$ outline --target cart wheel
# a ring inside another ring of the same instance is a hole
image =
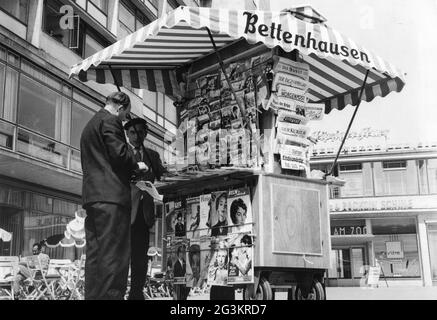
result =
[[[315,280],[313,283],[310,291],[306,297],[302,295],[301,289],[297,285],[294,296],[294,300],[325,300],[325,296],[323,287],[321,283],[319,281]]]
[[[272,300],[273,298],[273,292],[268,280],[263,277],[261,277],[256,291],[256,295],[255,298],[249,297],[248,290],[244,289],[244,293],[243,294],[244,300]]]
[[[295,291],[296,287],[291,287],[293,288],[289,288],[287,291],[287,300],[295,300]]]

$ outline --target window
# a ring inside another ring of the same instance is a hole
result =
[[[356,163],[354,164],[340,164],[340,170],[341,172],[350,171],[361,171],[362,169],[362,164],[360,163]]]
[[[60,8],[62,7],[62,3],[56,0],[47,0],[43,3],[45,4],[44,11],[43,30],[49,35],[67,47],[76,47],[78,44],[78,48],[72,49],[76,53],[81,56],[82,48],[81,43],[84,39],[77,39],[77,37],[72,30],[62,29],[60,23]],[[83,35],[83,30],[82,25],[79,28],[79,35]]]
[[[84,57],[86,58],[94,54],[99,51],[104,49],[104,46],[101,44],[94,38],[89,34],[86,34],[85,37],[85,48]]]
[[[133,6],[132,6],[125,2],[121,2],[119,9],[119,20],[120,24],[119,33],[119,37],[121,38],[125,37],[151,22],[143,13]]]
[[[345,184],[341,189],[341,196],[344,197],[364,196],[364,186],[362,168],[362,163],[352,163],[350,164],[340,164],[339,166],[340,172],[339,177],[347,182]]]
[[[165,110],[165,119],[175,124],[177,123],[177,119],[176,108],[173,103],[173,100],[172,100],[166,96],[164,96]]]
[[[79,28],[79,38],[77,38],[77,33],[72,30],[68,30],[62,29],[59,23],[60,17],[59,11],[62,3],[56,0],[47,0],[45,3],[43,30],[52,37],[70,49],[83,58],[85,58],[91,55],[109,45],[108,41],[101,37],[100,37],[98,33],[84,22],[81,20],[79,26],[75,26],[75,29]],[[74,23],[78,23],[76,19]]]
[[[383,162],[383,168],[386,169],[399,169],[406,168],[406,161],[385,161],[387,162]]]
[[[432,278],[433,280],[437,280],[437,224],[429,224],[427,225],[428,237],[428,243],[430,259]]]
[[[70,123],[69,118],[71,102],[54,91],[29,78],[26,76],[22,76],[20,82],[20,88],[19,93],[20,97],[19,108],[18,123],[30,129],[62,142],[68,143],[69,133],[69,129],[68,124]]]
[[[2,118],[9,121],[14,122],[16,121],[17,105],[18,78],[19,75],[17,71],[12,68],[8,66],[6,69],[6,76],[4,96],[4,103],[3,114],[0,114]]]
[[[27,22],[27,16],[28,6],[29,0],[0,0],[0,8],[4,11],[8,13],[16,18],[22,22],[26,24]]]
[[[419,182],[419,186],[420,194],[428,194],[428,182],[427,175],[426,160],[418,160],[417,162],[418,172]]]
[[[71,130],[70,143],[73,147],[80,148],[80,137],[85,126],[95,113],[95,112],[85,108],[80,105],[76,103],[73,103],[71,119]]]
[[[392,161],[388,162],[383,162],[383,166],[385,189],[385,193],[388,195],[394,195],[405,194],[407,191],[407,178],[406,165],[406,161]]]
[[[0,116],[3,117],[3,111],[4,93],[5,79],[6,67],[4,64],[0,63]]]
[[[102,11],[106,14],[108,13],[108,0],[89,0],[89,2],[90,2],[96,6]]]
[[[428,175],[429,187],[429,192],[432,193],[437,193],[437,159],[429,159],[427,162]]]
[[[76,3],[80,6],[86,11],[96,20],[105,27],[107,27],[108,2],[108,0],[75,0]]]
[[[122,30],[122,37],[124,37],[135,31],[135,13],[130,10],[127,7],[124,3],[121,3],[120,7],[119,8],[119,15],[120,27]]]

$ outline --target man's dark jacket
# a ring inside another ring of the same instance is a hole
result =
[[[80,142],[81,154],[81,160],[83,175],[83,187],[82,191],[83,207],[96,202],[105,202],[117,204],[131,209],[131,201],[130,178],[133,172],[138,167],[133,153],[128,146],[121,120],[116,116],[104,109],[100,109],[93,117],[85,127],[82,133]]]
[[[142,210],[146,224],[149,228],[153,227],[155,222],[154,199],[146,192],[141,190],[133,184],[131,184],[131,201],[132,205],[131,212],[131,225],[135,222],[136,217],[140,204],[142,205]],[[140,181],[140,180],[154,182],[161,179],[161,177],[166,170],[163,166],[160,158],[159,153],[149,148],[143,147],[143,156],[141,160],[148,166],[149,170],[135,176],[135,180]],[[128,147],[132,150],[132,146]]]

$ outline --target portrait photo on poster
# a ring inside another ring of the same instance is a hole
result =
[[[175,204],[174,201],[169,201],[164,204],[165,221],[166,225],[166,234],[173,234],[174,236],[174,226],[176,222],[175,207],[174,209]]]
[[[236,233],[245,232],[252,232],[252,224],[253,220],[252,215],[252,211],[250,195],[250,188],[240,188],[238,189],[230,190],[228,194],[227,204],[228,216],[228,223],[229,227],[228,232]]]
[[[186,220],[186,234],[187,238],[192,239],[199,239],[200,237],[200,232],[199,228],[200,224],[200,197],[190,197],[192,198],[187,198],[186,203],[187,207]]]
[[[173,228],[175,233],[174,234],[176,238],[181,237],[185,237],[186,235],[186,229],[185,225],[186,223],[185,218],[186,220],[186,214],[185,201],[181,200],[180,201],[176,201],[175,204],[174,214],[176,218],[175,219],[175,223]]]
[[[219,191],[211,193],[211,205],[210,216],[208,220],[209,226],[211,229],[211,236],[215,237],[227,235],[228,230],[227,229],[228,222],[227,219],[227,191]]]
[[[236,235],[228,240],[229,254],[228,279],[227,278],[228,284],[236,284],[253,283],[254,279],[253,252],[253,237],[248,233],[236,234]]]
[[[227,241],[228,240],[224,239],[219,241],[219,243],[214,245],[213,249],[213,253],[209,264],[208,273],[208,285],[222,286],[226,286],[228,282],[227,280],[228,276],[228,266],[229,262]]]

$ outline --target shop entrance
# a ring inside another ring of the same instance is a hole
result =
[[[20,246],[19,239],[20,231],[22,227],[21,223],[23,213],[20,209],[15,207],[3,204],[0,204],[0,228],[13,235],[10,241],[4,241],[0,239],[0,256],[6,256],[17,255],[20,251]]]
[[[329,286],[358,286],[364,273],[364,266],[367,265],[367,250],[365,245],[356,245],[354,246],[338,248],[334,247],[331,253],[331,268],[328,270]]]

